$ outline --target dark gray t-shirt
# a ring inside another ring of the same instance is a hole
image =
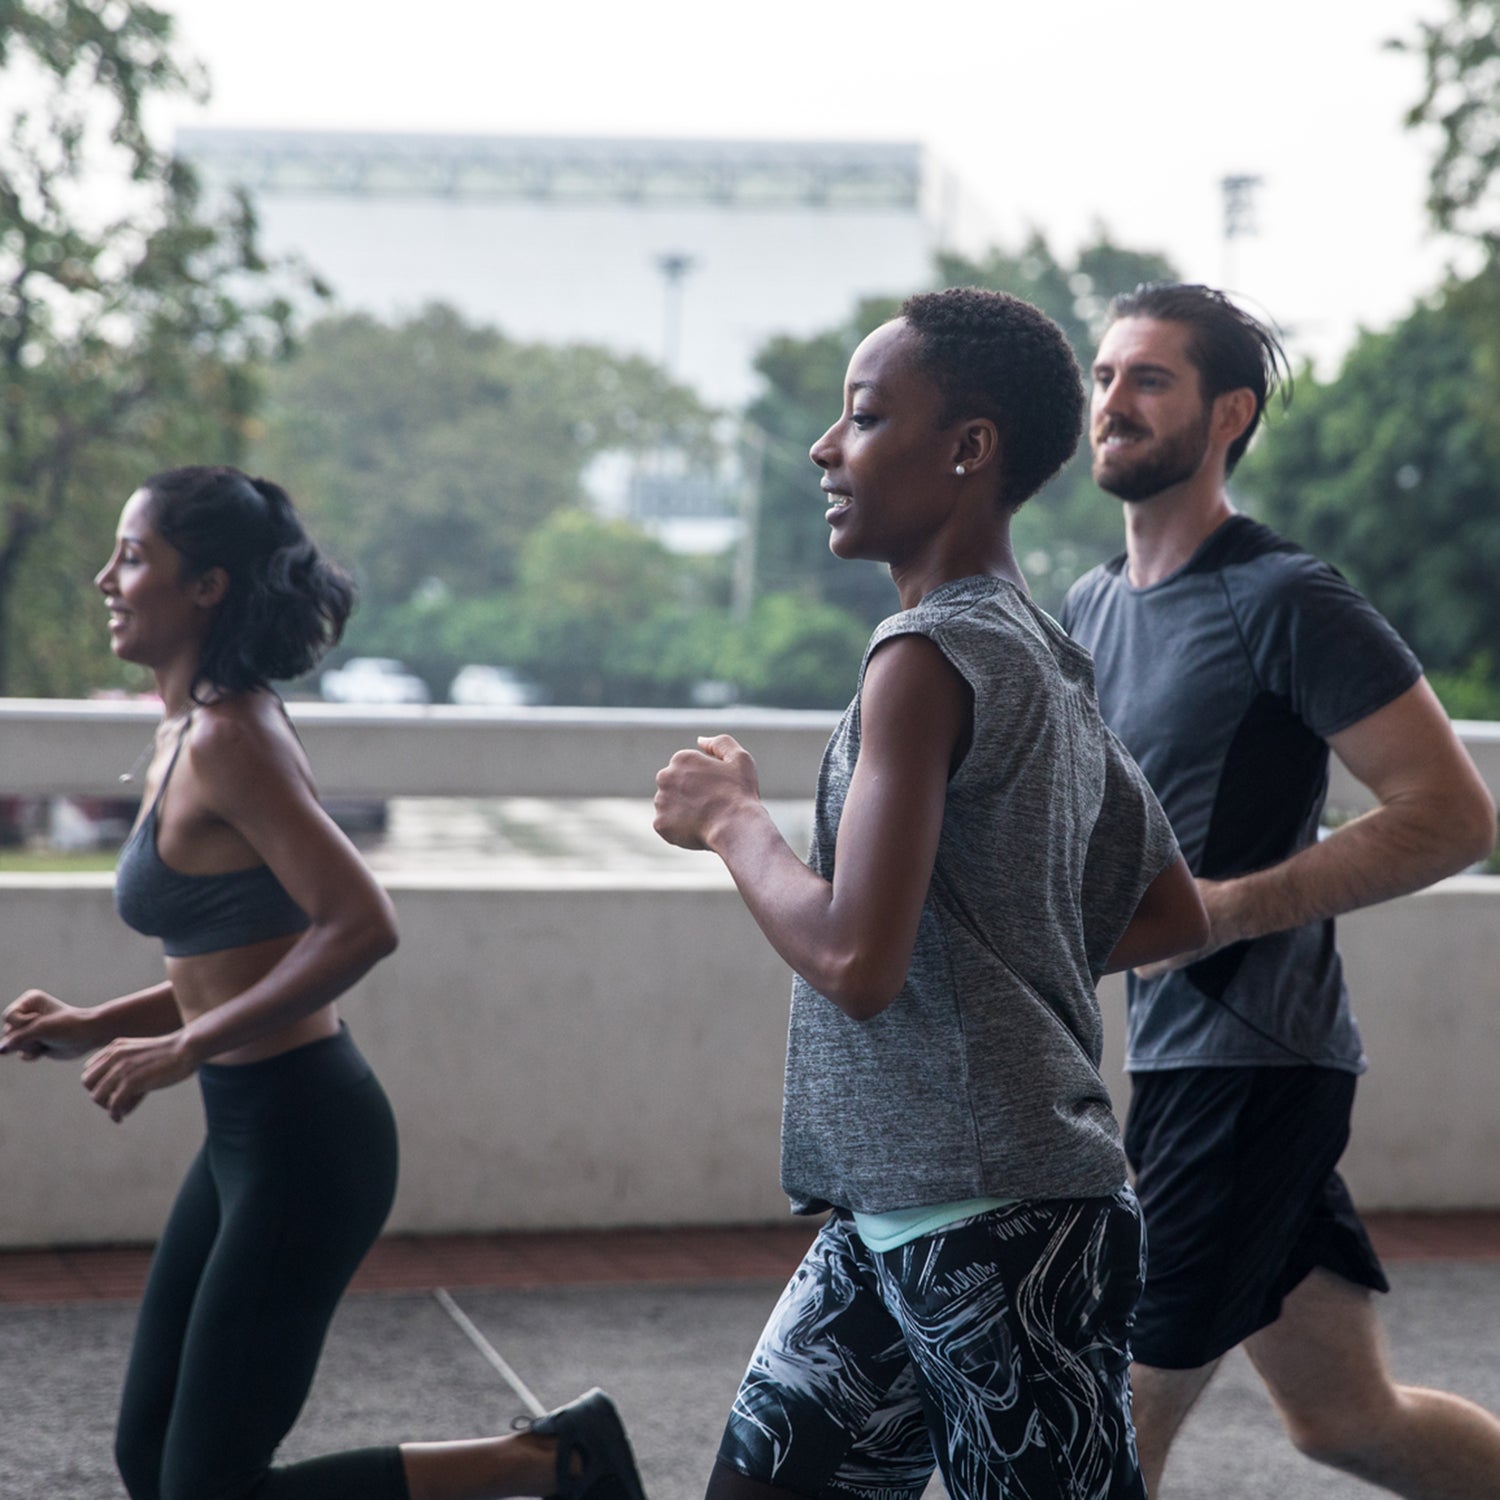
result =
[[[794,979],[783,1124],[782,1181],[797,1212],[816,1212],[833,1204],[871,1214],[977,1197],[1038,1198],[1108,1195],[1125,1181],[1125,1164],[1107,1091],[1098,1073],[1102,1027],[1093,982],[1148,885],[1177,855],[1170,828],[1145,779],[1100,719],[1089,658],[1014,586],[981,576],[946,584],[877,628],[864,658],[893,636],[914,633],[931,638],[973,690],[972,746],[949,782],[936,862],[905,986],[887,1011],[863,1023],[847,1016],[798,977]],[[856,696],[828,744],[820,773],[810,865],[831,880],[839,822],[860,748],[860,699]]]
[[[1184,568],[1146,589],[1129,585],[1123,555],[1084,576],[1069,592],[1061,618],[1072,635],[1093,653],[1103,716],[1133,754],[1162,801],[1191,870],[1205,879],[1229,878],[1278,863],[1316,839],[1327,785],[1328,737],[1360,721],[1409,689],[1422,673],[1417,660],[1386,620],[1332,568],[1247,516],[1234,516],[1211,535]],[[1331,920],[1232,945],[1182,970],[1146,982],[1130,976],[1127,1068],[1138,1072],[1192,1066],[1316,1064],[1356,1073],[1364,1069],[1362,1044],[1349,1006]]]

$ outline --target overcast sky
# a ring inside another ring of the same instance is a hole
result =
[[[962,186],[968,235],[1013,246],[1035,225],[1065,252],[1101,220],[1121,244],[1166,251],[1187,277],[1232,286],[1291,329],[1300,347],[1328,359],[1359,326],[1382,327],[1435,285],[1455,252],[1429,235],[1422,205],[1431,142],[1402,129],[1402,114],[1420,93],[1420,60],[1381,47],[1388,36],[1414,36],[1417,19],[1444,14],[1446,0],[1258,0],[1247,7],[1164,0],[1127,8],[1116,0],[910,0],[831,4],[821,0],[764,0],[734,5],[698,0],[402,0],[160,0],[177,15],[184,49],[208,66],[214,93],[208,106],[170,105],[159,124],[526,134],[921,141]],[[1224,245],[1220,179],[1230,173],[1263,177],[1256,199],[1258,235]]]

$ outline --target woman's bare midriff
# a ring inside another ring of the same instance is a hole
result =
[[[166,959],[166,972],[185,1024],[207,1014],[241,994],[263,978],[298,941],[299,933],[244,946],[198,955]],[[212,1056],[213,1064],[236,1065],[261,1061],[335,1034],[340,1027],[336,1006],[331,1002],[315,1012],[246,1044]]]

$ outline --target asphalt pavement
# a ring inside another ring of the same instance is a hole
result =
[[[780,1286],[769,1280],[681,1285],[569,1286],[526,1291],[458,1290],[453,1298],[483,1337],[545,1405],[561,1404],[595,1383],[610,1389],[627,1418],[650,1500],[699,1500],[725,1413],[758,1330]],[[282,1456],[289,1460],[347,1447],[394,1441],[464,1437],[504,1430],[525,1407],[431,1293],[351,1294],[337,1314],[312,1397]],[[0,1307],[0,1496],[5,1500],[114,1500],[123,1495],[110,1454],[114,1405],[135,1311],[128,1302]],[[1293,1452],[1243,1355],[1232,1355],[1190,1419],[1159,1500],[1358,1500],[1380,1493],[1315,1465]],[[1382,1306],[1398,1379],[1455,1389],[1500,1412],[1500,1262],[1406,1262],[1389,1268],[1395,1289]]]

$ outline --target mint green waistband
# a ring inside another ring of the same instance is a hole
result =
[[[854,1222],[860,1237],[869,1249],[876,1252],[888,1251],[965,1219],[1016,1203],[1015,1199],[983,1197],[965,1200],[928,1205],[873,1214],[853,1211]]]

